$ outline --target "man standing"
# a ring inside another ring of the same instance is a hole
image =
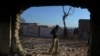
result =
[[[58,53],[58,41],[59,43],[58,35],[58,31],[60,27],[58,26],[60,25],[56,25],[55,28],[52,29],[50,33],[51,34],[53,35],[53,40],[52,45],[49,51],[50,54],[53,50],[54,47],[55,49],[55,53]]]

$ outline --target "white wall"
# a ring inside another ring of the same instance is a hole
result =
[[[22,32],[23,30],[22,34],[23,32],[23,35],[27,35],[28,33],[27,32],[27,28],[28,26],[27,25],[23,25]]]
[[[39,27],[31,24],[32,25],[23,25],[22,32],[23,30],[23,35],[26,36],[38,36],[38,31]]]
[[[28,25],[23,25],[23,30],[22,28],[23,32],[23,35],[26,36],[32,36],[39,37],[37,36],[44,37],[52,37],[52,34],[51,36],[50,32],[53,28],[54,27],[42,26],[44,25],[40,26],[33,25],[31,24],[26,24]],[[70,37],[68,38],[73,37],[73,29],[68,29],[68,35]],[[58,34],[58,35],[61,39],[63,36],[63,29],[59,29]],[[40,27],[40,33],[39,31],[39,27]],[[39,34],[39,35],[38,36],[38,34]]]
[[[50,32],[52,29],[53,28],[44,27],[40,27],[40,36],[43,37],[52,37],[52,34],[51,36]]]

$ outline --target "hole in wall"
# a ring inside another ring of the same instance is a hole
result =
[[[31,7],[25,10],[21,15],[21,25],[20,34],[19,34],[21,41],[22,39],[22,44],[25,49],[29,51],[30,50],[34,52],[48,52],[49,49],[52,43],[52,35],[50,33],[51,29],[56,25],[58,24],[60,26],[59,39],[60,37],[59,44],[60,50],[62,54],[61,54],[62,56],[64,52],[64,55],[68,55],[67,54],[66,52],[73,51],[68,54],[69,55],[72,53],[74,53],[74,55],[86,55],[84,56],[88,55],[87,53],[89,45],[89,43],[88,43],[90,39],[90,14],[88,10],[86,8],[84,9],[68,6],[45,6],[43,7]],[[64,12],[68,14],[68,15],[65,19],[66,26],[68,30],[68,38],[64,40],[63,39],[63,32],[64,28],[63,21]],[[77,32],[77,30],[75,34],[74,35],[74,30],[77,29],[78,29],[78,34],[76,34]],[[75,36],[79,36],[78,38]],[[78,51],[77,52],[77,53],[74,52]]]

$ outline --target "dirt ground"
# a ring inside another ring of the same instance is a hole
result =
[[[59,49],[58,47],[59,54],[56,54],[52,52],[51,54],[48,54],[48,51],[51,46],[52,42],[52,39],[50,38],[46,38],[32,37],[21,37],[21,42],[25,51],[28,55],[29,56],[29,55],[34,56],[88,56],[88,52],[89,46],[87,43],[87,41],[82,41],[81,39],[81,41],[67,40],[59,39]]]

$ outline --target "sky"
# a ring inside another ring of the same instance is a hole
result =
[[[21,18],[23,18],[26,22],[27,23],[39,23],[41,25],[46,25],[53,26],[57,24],[61,27],[63,27],[63,24],[62,17],[64,14],[63,15],[63,10],[62,6],[45,6],[43,7],[31,7],[27,9],[21,14]],[[74,27],[78,27],[78,23],[79,19],[90,19],[90,13],[86,8],[82,9],[84,8],[80,9],[82,8],[76,8],[72,7],[72,9],[70,11],[70,15],[65,19],[66,23],[66,26],[70,28]],[[65,12],[67,13],[69,8],[72,6],[64,6]]]

